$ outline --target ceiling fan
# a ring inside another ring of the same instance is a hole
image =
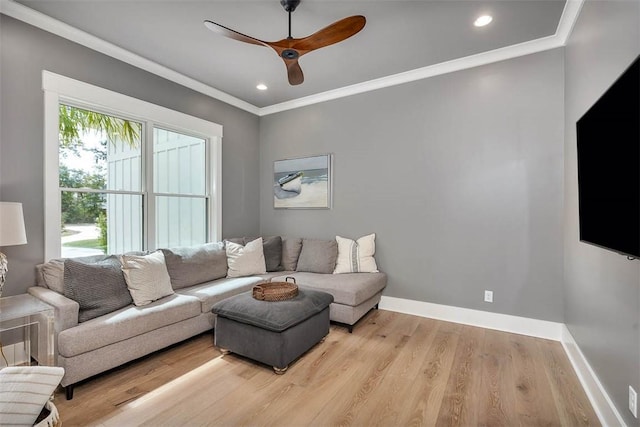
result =
[[[340,42],[358,33],[366,24],[366,17],[359,15],[351,16],[340,20],[304,38],[292,38],[291,33],[291,19],[292,13],[300,3],[300,0],[281,0],[280,2],[289,17],[289,36],[285,39],[274,42],[263,41],[243,34],[209,20],[203,21],[206,27],[216,33],[229,38],[247,43],[273,48],[283,60],[287,69],[288,80],[291,85],[298,85],[304,82],[304,76],[298,61],[299,57],[314,50]]]

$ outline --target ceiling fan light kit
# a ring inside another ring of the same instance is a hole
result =
[[[289,30],[287,38],[279,41],[273,42],[264,41],[241,33],[209,20],[203,21],[206,27],[217,34],[242,42],[270,47],[283,59],[287,70],[288,80],[291,85],[298,85],[304,82],[304,75],[298,62],[298,58],[314,50],[340,42],[354,35],[363,29],[366,23],[366,18],[361,15],[351,16],[340,20],[304,38],[293,38],[291,34],[291,14],[300,3],[300,0],[281,0],[280,2],[284,9],[289,15]]]

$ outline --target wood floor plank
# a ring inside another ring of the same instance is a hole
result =
[[[547,340],[537,339],[537,343],[542,351],[542,360],[546,367],[545,371],[550,384],[556,408],[559,414],[562,426],[591,426],[600,424],[594,411],[587,398],[586,394],[581,386],[577,377],[562,347],[559,343]]]
[[[103,422],[106,426],[137,425],[159,423],[165,423],[179,425],[185,416],[192,416],[200,410],[204,410],[225,395],[221,393],[212,393],[211,384],[206,379],[215,377],[215,385],[229,392],[246,383],[247,379],[242,376],[244,369],[254,373],[253,366],[227,363],[222,357],[218,357],[186,374],[180,376],[136,400],[119,407],[123,411],[116,416],[111,417]],[[190,407],[190,411],[176,411],[175,408]]]
[[[477,397],[480,391],[481,377],[481,348],[486,329],[464,326],[456,350],[454,361],[451,367],[451,373],[436,422],[437,426],[469,426],[478,424],[478,402]]]
[[[478,411],[478,424],[493,426],[511,426],[516,425],[517,416],[514,410],[515,406],[515,389],[514,372],[511,353],[511,347],[509,341],[509,334],[492,330],[486,330],[484,336],[484,341],[482,349],[481,376],[480,392],[477,397]]]
[[[408,392],[409,399],[403,406],[403,410],[398,421],[400,425],[418,426],[425,425],[435,425],[448,381],[454,359],[462,325],[448,322],[438,322],[432,344],[427,351],[419,373]]]
[[[286,420],[288,425],[309,425],[320,411],[330,404],[328,397],[340,395],[346,386],[357,379],[353,378],[366,367],[366,363],[355,357],[343,357],[364,344],[365,340],[359,339],[344,339],[355,337],[346,333],[342,337],[334,335],[335,341],[326,340],[324,347],[320,347],[311,354],[308,363],[306,355],[301,362],[293,367],[296,378],[301,374],[305,381],[299,381],[292,377],[292,382],[299,386],[297,398],[274,405],[274,412],[264,415],[264,425],[282,426],[282,414],[286,414]],[[317,364],[320,360],[323,364]],[[300,410],[301,406],[305,409]]]
[[[293,363],[284,375],[275,375],[271,368],[232,354],[224,356],[213,346],[211,334],[204,334],[106,373],[77,386],[74,399],[68,402],[58,393],[56,403],[65,426],[197,426],[201,425],[252,426],[398,425],[425,426],[511,426],[600,425],[559,343],[375,309],[359,323],[351,335],[344,327],[333,325],[327,338]]]
[[[355,422],[361,425],[379,425],[383,426],[394,425],[402,415],[404,402],[412,398],[411,391],[411,386],[420,374],[426,357],[436,335],[438,322],[430,319],[420,319],[411,335],[405,335],[402,344],[391,351],[398,352],[397,357],[393,360],[377,389],[373,391],[370,398],[360,410]]]
[[[560,418],[557,411],[548,379],[545,373],[545,366],[542,360],[542,352],[534,339],[522,335],[510,334],[510,341],[514,375],[514,386],[515,408],[518,424],[522,426],[561,426]]]
[[[418,325],[417,320],[393,313],[380,315],[382,321],[378,322],[378,328],[358,350],[358,358],[363,361],[362,369],[358,370],[350,382],[345,384],[343,389],[348,391],[334,396],[317,415],[314,419],[314,423],[326,423],[330,425],[352,425],[374,391],[379,385],[385,372],[407,343],[406,333],[412,333]],[[375,360],[370,356],[376,354]],[[345,399],[345,394],[350,398]]]

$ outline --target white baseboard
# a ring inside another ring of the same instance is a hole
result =
[[[379,307],[383,309],[430,318],[464,324],[508,332],[558,341],[561,341],[564,324],[560,323],[484,311],[411,300],[392,297],[382,296]]]
[[[626,423],[608,395],[606,391],[586,359],[567,327],[563,324],[563,332],[561,342],[570,361],[595,411],[603,426],[626,426]]]
[[[564,323],[560,323],[490,312],[392,297],[382,296],[379,305],[381,309],[430,318],[519,334],[558,341],[561,343],[596,413],[603,426],[619,426],[626,427],[626,424],[581,351],[575,340]]]

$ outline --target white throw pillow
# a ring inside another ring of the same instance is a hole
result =
[[[266,268],[262,238],[259,238],[248,243],[244,246],[226,240],[226,251],[228,267],[227,277],[242,277],[257,274],[266,274]]]
[[[338,255],[334,274],[361,272],[378,272],[377,265],[374,257],[375,253],[375,234],[371,234],[360,238],[356,241],[338,236],[335,237],[338,245]]]
[[[122,270],[130,293],[135,305],[140,306],[146,305],[156,300],[174,293],[166,266],[163,252],[159,250],[150,254],[142,256],[130,255],[122,255],[120,259],[122,266]]]

